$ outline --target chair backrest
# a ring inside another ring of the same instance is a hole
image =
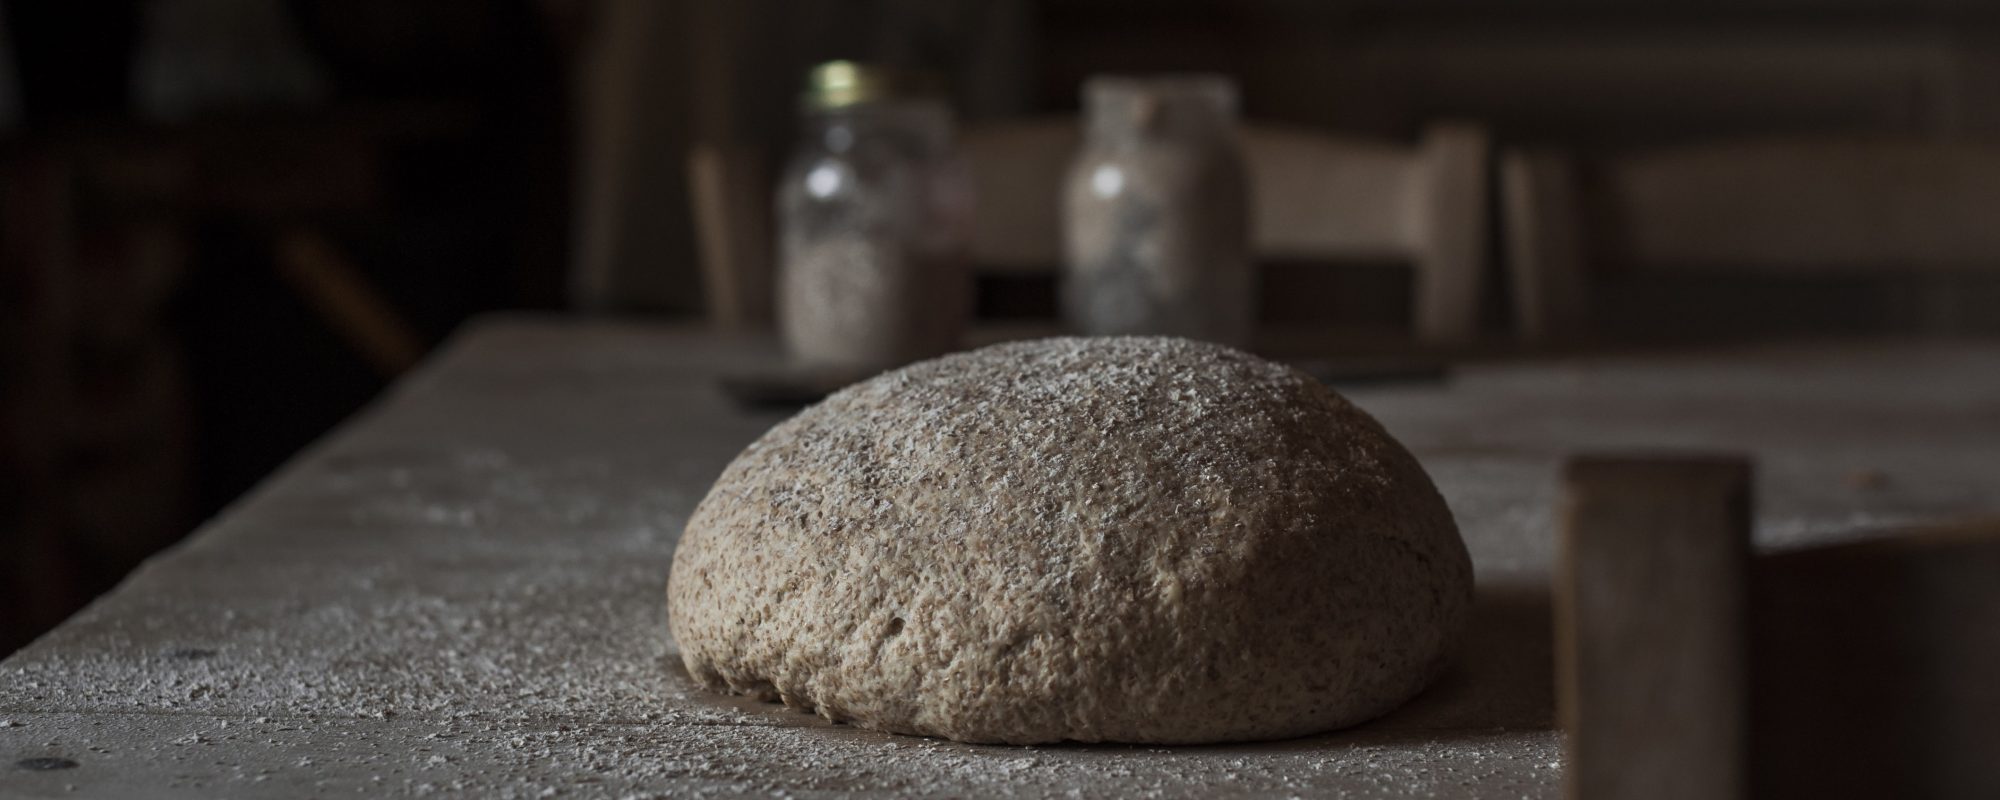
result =
[[[1467,342],[1478,335],[1487,249],[1489,148],[1484,131],[1468,125],[1440,125],[1429,129],[1417,144],[1343,138],[1294,129],[1250,124],[1243,135],[1253,186],[1253,249],[1262,258],[1401,259],[1413,266],[1416,287],[1412,312],[1417,339],[1442,344]],[[1002,275],[1051,274],[1061,262],[1061,185],[1080,142],[1076,119],[1062,118],[973,127],[961,136],[979,201],[972,255],[982,271]],[[769,193],[751,160],[721,148],[696,148],[691,174],[712,314],[723,321],[769,319],[748,304],[769,303],[756,293],[770,286],[768,252],[742,244],[769,236],[767,219],[739,219],[758,204],[741,199],[746,192]]]
[[[1506,249],[1519,325],[1529,339],[1548,339],[1578,333],[1589,315],[1593,278],[1615,273],[1727,273],[1789,277],[1992,270],[2000,264],[2000,145],[1870,140],[1769,140],[1736,142],[1592,157],[1532,151],[1506,153],[1501,168]]]
[[[1442,343],[1469,341],[1477,335],[1486,251],[1488,149],[1485,133],[1471,126],[1445,125],[1430,129],[1418,145],[1345,138],[1296,129],[1254,124],[1245,128],[1243,140],[1252,180],[1253,251],[1265,258],[1363,259],[1396,258],[1411,263],[1417,286],[1412,314],[1419,339]],[[982,265],[1004,272],[1043,272],[1060,263],[1060,186],[1080,143],[1077,121],[1065,117],[972,129],[963,138],[980,204],[973,254]]]

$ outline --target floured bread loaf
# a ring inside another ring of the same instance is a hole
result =
[[[707,686],[776,700],[863,727],[976,742],[1196,743],[1288,737],[1351,725],[1383,714],[1416,694],[1442,670],[1467,612],[1472,582],[1468,556],[1447,507],[1417,462],[1369,416],[1299,371],[1223,347],[1167,338],[1061,338],[997,346],[917,364],[848,388],[774,428],[731,463],[687,524],[669,579],[670,625],[688,672]]]

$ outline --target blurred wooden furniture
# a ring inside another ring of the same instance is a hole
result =
[[[96,158],[16,141],[0,150],[0,649],[9,649],[53,625],[147,555],[185,532],[189,523],[193,432],[184,358],[171,326],[170,305],[186,271],[186,238],[167,216],[120,191],[115,177],[129,177],[137,159]]]
[[[427,343],[360,265],[343,253],[329,233],[367,209],[387,207],[387,168],[396,142],[431,137],[470,124],[456,109],[383,109],[331,117],[285,116],[220,119],[177,126],[94,123],[23,136],[0,143],[0,342],[0,554],[0,650],[23,642],[90,600],[142,559],[179,538],[196,522],[202,487],[195,470],[212,455],[198,450],[196,436],[240,423],[238,419],[200,419],[198,356],[190,356],[190,328],[201,323],[231,324],[232,316],[190,310],[191,284],[227,271],[196,256],[204,230],[238,224],[269,249],[272,266],[329,331],[387,379],[416,363]]]
[[[1596,290],[1606,278],[1638,276],[1688,277],[1751,276],[1783,281],[1875,274],[1898,274],[1939,287],[1919,299],[1918,317],[1963,316],[1979,311],[1954,293],[1945,276],[2000,273],[2000,144],[1865,140],[1757,140],[1588,157],[1545,151],[1510,151],[1501,158],[1504,234],[1517,323],[1522,337],[1540,342],[1578,337],[1618,316],[1619,310],[1600,308]],[[1691,328],[1699,328],[1710,310],[1733,305],[1721,286],[1692,300],[1670,301],[1655,293],[1649,301]],[[1768,315],[1785,309],[1750,307],[1744,313]]]
[[[49,158],[17,156],[0,160],[0,387],[0,531],[0,549],[9,556],[0,560],[0,586],[7,587],[5,602],[0,602],[0,649],[9,649],[60,618],[61,600],[75,594],[70,570],[49,567],[66,561],[57,552],[62,536],[61,465],[67,445],[62,423],[71,388],[68,344],[73,327],[67,262],[71,184],[66,166]]]
[[[2000,551],[2000,519],[1923,526],[1855,542],[1812,544],[1751,557],[1751,480],[1746,458],[1655,456],[1574,459],[1567,470],[1563,546],[1555,579],[1558,709],[1565,733],[1568,795],[1576,800],[1658,798],[1993,797],[2000,789]]]
[[[1461,345],[1478,337],[1487,263],[1489,142],[1480,128],[1464,125],[1434,125],[1416,145],[1339,137],[1290,128],[1249,125],[1243,136],[1253,182],[1253,248],[1261,259],[1394,260],[1410,264],[1415,284],[1411,315],[1416,338],[1428,344]],[[972,257],[983,276],[1054,276],[1061,263],[1061,184],[1079,140],[1076,123],[1068,118],[971,127],[961,137],[979,199]],[[770,185],[760,156],[738,149],[698,145],[690,156],[691,185],[711,318],[724,325],[759,324],[770,319],[771,253]]]
[[[1124,72],[1170,71],[1198,64],[1229,64],[1261,114],[1301,124],[1382,135],[1406,131],[1442,112],[1481,119],[1500,141],[1625,146],[1783,132],[1830,131],[1919,136],[2000,134],[2000,83],[1993,35],[2000,23],[1984,4],[1843,0],[1836,6],[1822,3],[1688,5],[1664,0],[1631,0],[1610,5],[1539,0],[1499,4],[1462,0],[1415,4],[1364,0],[1328,4],[1258,0],[1186,0],[1134,14],[1129,0],[1071,0],[1037,7],[1034,52],[1039,102],[1071,100],[1077,82],[1113,63]]]

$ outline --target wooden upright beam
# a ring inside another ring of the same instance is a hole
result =
[[[1567,794],[1577,800],[1639,800],[1647,798],[1744,798],[1749,795],[1749,606],[1748,577],[1751,465],[1733,456],[1677,456],[1660,458],[1594,457],[1574,459],[1567,467],[1562,549],[1554,583],[1558,714],[1565,732]]]

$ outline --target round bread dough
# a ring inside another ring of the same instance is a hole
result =
[[[843,390],[772,429],[731,463],[690,519],[673,561],[669,621],[688,673],[705,686],[761,697],[867,728],[988,743],[1100,742],[1193,743],[1283,738],[1352,725],[1381,715],[1418,693],[1444,667],[1470,605],[1470,561],[1446,504],[1413,457],[1365,413],[1302,372],[1224,347],[1176,338],[1054,338],[996,346],[919,363]]]

